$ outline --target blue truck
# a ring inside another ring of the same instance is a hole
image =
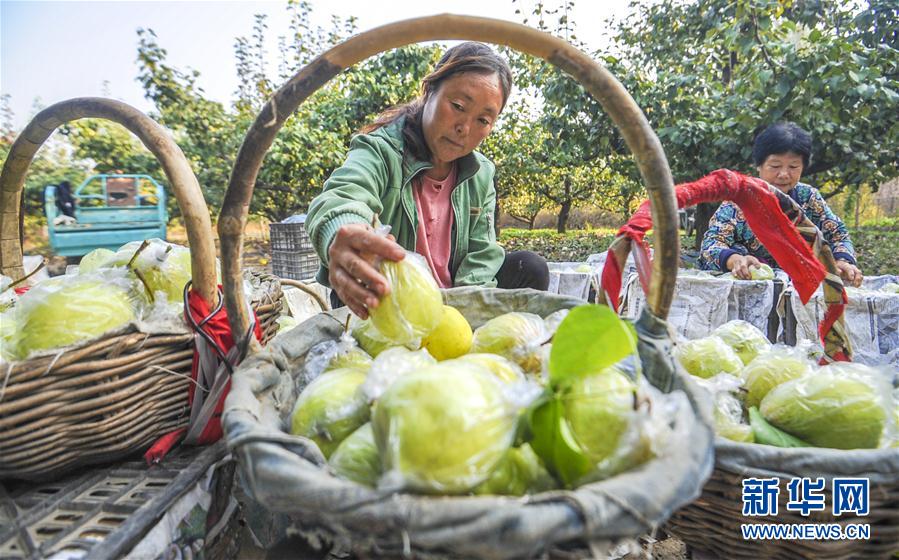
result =
[[[115,250],[127,242],[153,238],[165,239],[168,216],[164,187],[147,174],[97,174],[88,178],[71,193],[75,207],[64,214],[58,202],[59,186],[53,185],[45,187],[44,202],[51,248],[55,254],[68,257],[79,257],[97,248]]]

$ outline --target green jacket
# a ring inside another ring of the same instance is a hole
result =
[[[429,162],[418,161],[404,151],[402,129],[404,118],[400,119],[369,134],[358,135],[352,139],[346,161],[325,182],[323,192],[312,201],[307,214],[306,226],[313,245],[322,262],[317,278],[318,282],[328,286],[328,249],[338,229],[345,224],[359,223],[370,224],[374,214],[378,214],[381,224],[390,225],[398,244],[410,251],[415,251],[418,227],[418,216],[412,190],[412,177],[433,165]],[[504,260],[504,250],[497,244],[493,225],[496,200],[496,195],[493,183],[495,166],[477,151],[458,160],[457,184],[451,195],[454,219],[450,272],[455,286],[468,285],[495,286],[495,277]]]

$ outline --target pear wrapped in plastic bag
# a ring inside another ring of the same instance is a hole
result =
[[[570,426],[572,435],[593,466],[593,470],[577,483],[608,478],[650,458],[648,444],[640,430],[641,419],[636,411],[637,385],[614,366],[597,373],[576,378],[563,396],[564,415]]]
[[[751,280],[774,280],[775,276],[773,269],[768,265],[763,263],[758,266],[750,268]]]
[[[747,407],[759,406],[763,398],[774,388],[788,381],[799,378],[812,371],[813,365],[801,349],[789,347],[775,347],[758,357],[740,372],[747,390],[745,401]]]
[[[511,447],[516,432],[518,411],[504,396],[502,382],[479,366],[441,363],[402,376],[396,380],[375,404],[372,415],[372,425],[385,473],[378,486],[393,490],[406,490],[436,494],[460,494],[468,492],[486,480]]]
[[[525,381],[523,370],[515,363],[501,356],[495,354],[479,353],[474,354],[467,354],[447,363],[463,362],[481,366],[488,370],[499,379],[507,383],[513,383]]]
[[[25,359],[37,351],[64,347],[101,336],[107,332],[125,327],[137,317],[137,303],[131,297],[133,284],[122,271],[105,270],[94,274],[83,275],[59,276],[42,281],[20,297],[15,308],[16,320],[16,332],[11,336],[16,350],[12,353],[19,359]]]
[[[146,288],[152,292],[154,299],[159,293],[163,293],[168,303],[182,303],[184,287],[191,278],[191,260],[189,248],[184,247],[155,238],[147,241],[148,245],[138,252],[143,242],[137,241],[128,243],[119,248],[111,258],[99,267],[125,267],[137,253],[131,266],[141,273],[146,283]]]
[[[475,488],[473,493],[477,495],[506,495],[519,496],[547,491],[557,487],[557,483],[543,465],[540,459],[526,442],[519,447],[511,448],[486,481]]]
[[[111,261],[115,255],[115,252],[105,248],[96,248],[82,257],[79,263],[78,274],[85,274],[93,272],[102,267]]]
[[[405,258],[398,262],[383,260],[380,265],[380,270],[387,280],[390,287],[389,293],[381,299],[378,306],[369,310],[371,322],[383,337],[397,345],[414,344],[437,327],[443,316],[443,303],[442,296],[425,260],[421,255],[407,252]]]
[[[342,441],[329,458],[329,464],[339,477],[370,487],[376,487],[378,479],[381,474],[381,463],[370,422],[363,425]]]
[[[717,336],[710,336],[680,343],[675,347],[675,354],[682,366],[692,375],[703,378],[708,378],[721,373],[737,374],[743,367],[743,362],[733,349]]]
[[[491,353],[503,356],[516,363],[529,373],[540,374],[542,367],[540,346],[550,338],[544,322],[541,317],[535,314],[520,312],[510,312],[493,318],[475,330],[470,353]]]
[[[713,334],[719,337],[735,351],[744,364],[749,364],[760,354],[771,348],[771,344],[763,333],[751,323],[741,320],[734,320],[726,323],[714,330]]]
[[[353,368],[347,368],[328,371],[320,375],[304,388],[297,400],[291,416],[291,434],[309,438],[317,444],[326,458],[330,457],[341,441],[370,419],[368,403],[359,388],[366,379],[366,372]]]
[[[795,437],[814,446],[841,449],[877,448],[888,435],[887,428],[893,426],[891,415],[893,405],[891,387],[885,378],[864,365],[840,363],[824,367],[816,372],[782,384],[770,391],[761,402],[759,410],[764,418],[774,426]]]
[[[394,345],[382,335],[372,323],[370,319],[360,320],[354,316],[353,320],[355,324],[351,331],[351,335],[356,341],[360,348],[373,358],[376,358],[379,354]]]
[[[730,374],[720,374],[707,379],[696,379],[697,384],[706,389],[712,394],[714,407],[713,414],[715,432],[722,437],[738,442],[751,443],[755,439],[752,427],[744,421],[744,417],[742,404],[737,396],[743,384],[743,380]]]
[[[410,350],[404,347],[394,347],[381,352],[372,362],[364,382],[361,387],[361,391],[369,401],[373,401],[381,397],[398,378],[408,373],[426,368],[438,362],[425,350]]]

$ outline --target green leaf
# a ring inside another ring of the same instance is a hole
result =
[[[607,306],[595,305],[582,305],[571,310],[559,326],[554,336],[549,364],[550,384],[555,387],[575,377],[597,373],[623,359],[636,351],[636,334],[632,327]]]
[[[805,447],[813,447],[813,446],[783,431],[768,423],[756,407],[750,407],[749,412],[750,423],[757,443],[786,448]]]
[[[564,408],[558,395],[551,398],[531,410],[529,426],[533,438],[530,442],[531,447],[544,463],[548,470],[560,480],[565,486],[570,487],[576,481],[591,471],[594,466],[576,441],[563,414]]]

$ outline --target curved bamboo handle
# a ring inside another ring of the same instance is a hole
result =
[[[218,301],[215,259],[216,254],[209,211],[197,180],[184,154],[163,127],[140,111],[122,102],[103,98],[74,98],[53,105],[39,112],[16,138],[0,173],[0,270],[17,280],[23,275],[22,250],[18,228],[20,203],[26,175],[36,152],[58,127],[68,122],[84,118],[100,118],[118,123],[136,135],[144,145],[160,162],[171,185],[183,215],[191,252],[192,286],[210,305],[215,306]]]
[[[255,181],[265,155],[286,120],[306,98],[343,70],[375,54],[412,43],[435,40],[476,40],[504,45],[543,58],[569,74],[584,86],[601,104],[621,132],[634,155],[652,201],[652,213],[659,241],[653,265],[653,275],[661,281],[654,282],[648,300],[651,309],[660,317],[666,317],[673,297],[679,254],[676,205],[671,174],[661,145],[641,110],[621,84],[603,67],[567,42],[523,25],[493,19],[445,14],[396,22],[356,35],[319,56],[300,71],[275,93],[262,109],[245,137],[234,166],[218,223],[221,244],[224,292],[227,309],[233,332],[246,332],[249,324],[243,295],[240,290],[240,266],[242,255],[242,238]],[[251,342],[251,349],[260,348]]]

